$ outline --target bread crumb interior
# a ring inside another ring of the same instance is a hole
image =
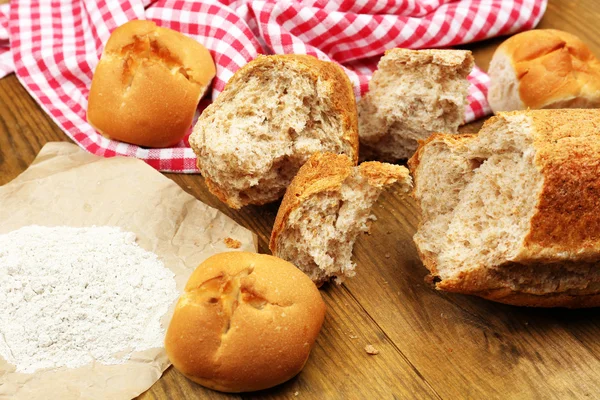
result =
[[[469,82],[462,76],[467,74],[470,67],[470,59],[465,59],[462,65],[452,66],[431,62],[427,63],[407,62],[403,59],[395,59],[395,53],[391,52],[382,58],[370,86],[370,91],[359,103],[359,131],[361,143],[365,145],[364,153],[369,159],[371,151],[379,155],[375,158],[386,160],[394,160],[410,157],[417,149],[419,140],[427,138],[431,133],[438,132],[455,133],[464,118],[464,110]]]
[[[245,203],[251,201],[257,203],[272,201],[282,195],[299,169],[314,152],[354,153],[351,147],[341,136],[342,124],[339,113],[333,113],[328,92],[331,83],[320,79],[314,80],[307,74],[303,75],[286,67],[261,70],[248,76],[245,82],[221,94],[226,96],[207,118],[196,125],[194,139],[200,153],[203,171],[235,201]]]
[[[530,120],[523,116],[511,117],[508,124],[499,122],[480,133],[479,137],[462,145],[449,147],[441,141],[426,147],[420,166],[421,183],[417,187],[416,196],[421,199],[423,221],[421,227],[414,237],[424,255],[435,258],[439,277],[446,280],[465,270],[482,267],[491,268],[515,257],[524,240],[529,227],[529,223],[536,209],[536,202],[543,185],[543,177],[534,164],[535,153],[532,141]]]

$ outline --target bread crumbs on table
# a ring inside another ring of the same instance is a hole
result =
[[[236,249],[240,248],[241,246],[241,242],[237,240],[233,239],[229,237],[226,237],[224,240],[225,245],[229,248]]]
[[[368,344],[369,345],[366,345],[364,349],[367,353],[367,354],[371,355],[375,355],[379,354],[379,350],[378,350],[374,347],[372,345]]]

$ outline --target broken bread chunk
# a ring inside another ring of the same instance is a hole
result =
[[[600,305],[600,167],[600,110],[541,110],[501,113],[486,122],[478,135],[434,135],[420,147],[408,163],[415,180],[413,193],[421,209],[422,222],[414,238],[423,263],[430,272],[429,278],[437,289],[474,295],[509,304],[548,307],[587,307]]]
[[[469,85],[467,78],[473,67],[474,62],[470,51],[452,50],[411,50],[396,48],[387,51],[379,62],[378,67],[369,83],[369,91],[359,102],[359,132],[361,147],[361,159],[392,161],[409,158],[417,150],[419,140],[427,139],[434,132],[457,133],[459,125],[463,123]]]
[[[210,191],[229,206],[238,209],[249,204],[265,204],[281,198],[298,170],[313,153],[326,151],[346,155],[356,163],[358,155],[358,128],[356,102],[351,83],[341,67],[333,63],[322,61],[308,55],[277,55],[273,56],[260,56],[236,72],[216,101],[204,111],[198,121],[190,138],[190,143],[198,158],[197,164]]]
[[[273,254],[291,262],[308,275],[316,284],[320,285],[333,278],[339,284],[347,277],[355,276],[355,265],[351,260],[353,247],[359,233],[368,230],[368,222],[371,217],[371,208],[383,190],[397,181],[401,182],[403,190],[408,191],[412,183],[406,167],[376,162],[365,162],[356,168],[347,156],[328,153],[317,153],[311,157],[299,171],[287,191],[277,215],[270,241],[270,248]]]

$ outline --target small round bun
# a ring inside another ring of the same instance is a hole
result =
[[[567,32],[551,29],[535,29],[517,34],[504,41],[496,50],[490,62],[488,73],[490,77],[490,85],[488,93],[488,101],[493,112],[533,109],[596,108],[600,107],[600,61],[583,41],[576,36]]]
[[[107,43],[93,77],[89,98],[87,116],[88,122],[103,135],[109,138],[146,147],[158,148],[171,146],[182,140],[192,123],[194,114],[200,99],[205,93],[216,72],[214,62],[208,50],[195,40],[171,29],[157,27],[152,21],[133,20],[114,30]]]
[[[244,392],[265,389],[287,381],[301,371],[307,360],[323,323],[326,308],[318,290],[311,280],[292,264],[276,257],[246,252],[228,252],[212,256],[200,265],[191,276],[178,302],[165,339],[166,352],[174,367],[190,379],[206,387],[223,392]]]

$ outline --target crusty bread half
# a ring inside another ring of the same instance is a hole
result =
[[[314,345],[325,317],[326,307],[318,290],[310,280],[290,263],[269,255],[241,252],[228,252],[214,255],[203,262],[191,275],[177,304],[165,338],[165,346],[167,354],[174,367],[190,379],[206,387],[223,392],[243,392],[260,390],[277,385],[290,379],[302,370]]]
[[[198,156],[198,167],[205,178],[209,190],[232,208],[239,208],[248,204],[265,204],[281,198],[289,184],[300,168],[313,153],[326,151],[348,155],[355,163],[358,156],[358,131],[356,103],[351,83],[341,67],[333,63],[322,61],[308,55],[278,55],[274,56],[260,56],[236,72],[216,101],[204,111],[197,123],[189,142]]]
[[[524,111],[501,113],[486,122],[478,135],[434,135],[421,145],[409,162],[414,179],[414,195],[421,209],[422,221],[414,239],[423,262],[430,272],[430,278],[440,290],[472,294],[508,304],[547,307],[586,307],[600,305],[600,110],[565,110]]]
[[[311,157],[299,171],[287,191],[278,212],[271,236],[270,247],[273,254],[291,262],[308,275],[318,286],[333,278],[339,284],[347,277],[354,276],[355,265],[352,261],[352,249],[359,233],[368,231],[368,223],[371,218],[371,208],[385,188],[400,180],[403,190],[408,191],[411,185],[411,179],[406,167],[376,162],[365,162],[356,168],[347,156],[328,153],[317,153]]]
[[[488,100],[493,112],[530,109],[560,108],[600,108],[600,62],[579,38],[569,33],[557,30],[547,29],[526,31],[510,37],[498,47],[490,63],[489,74],[491,82],[488,94]]]
[[[469,83],[466,78],[472,69],[474,62],[470,51],[450,50],[410,50],[397,48],[387,51],[379,62],[378,67],[369,83],[369,91],[359,102],[359,131],[361,147],[361,159],[371,159],[383,161],[393,161],[410,157],[418,147],[418,141],[428,138],[434,132],[456,133],[464,118]]]
[[[169,147],[181,141],[190,128],[200,98],[204,95],[216,73],[214,62],[208,50],[193,39],[173,30],[157,27],[155,23],[150,21],[135,20],[126,23],[113,31],[106,45],[99,63],[94,73],[89,96],[87,115],[88,122],[103,135],[109,138],[148,147]]]

